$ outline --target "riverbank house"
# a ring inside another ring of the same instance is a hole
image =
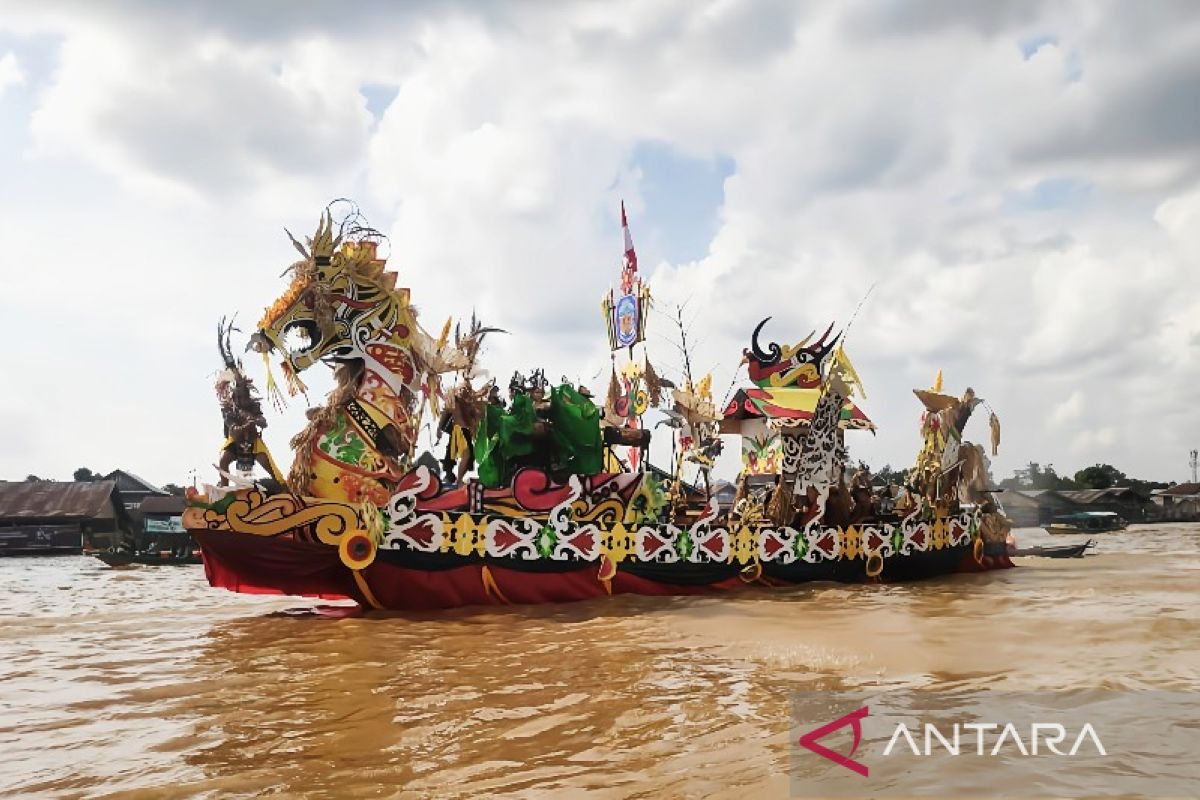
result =
[[[1016,527],[1036,527],[1048,525],[1054,517],[1081,512],[1113,512],[1119,514],[1126,522],[1135,523],[1152,522],[1161,518],[1161,508],[1151,499],[1128,487],[1112,487],[1104,489],[1072,490],[1006,490],[998,495],[1005,514]]]
[[[43,481],[14,482],[0,481],[0,555],[78,554],[85,548],[105,549],[118,543],[123,535],[132,531],[131,518],[120,499],[115,481],[102,480],[87,482],[65,482]]]
[[[1168,488],[1154,492],[1154,500],[1161,510],[1162,519],[1172,521],[1200,521],[1200,483],[1190,482],[1177,484]]]

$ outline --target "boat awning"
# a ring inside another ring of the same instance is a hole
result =
[[[819,388],[801,388],[797,387],[771,388],[748,387],[739,389],[724,411],[721,427],[721,433],[738,433],[740,421],[750,419],[763,419],[780,422],[785,425],[809,422],[822,392]],[[849,397],[842,408],[840,425],[844,429],[875,430],[875,425]]]
[[[1121,517],[1117,512],[1101,512],[1089,511],[1087,512],[1077,512],[1069,514],[1057,516],[1053,518],[1053,522],[1062,522],[1085,521],[1091,519],[1116,519]]]

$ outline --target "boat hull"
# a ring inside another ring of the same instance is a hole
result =
[[[1075,545],[1048,547],[1034,547],[1018,549],[1011,554],[1015,557],[1033,557],[1068,558],[1083,557],[1088,549],[1095,545],[1095,541],[1089,539],[1086,543]]]
[[[1125,525],[1114,525],[1110,527],[1103,527],[1083,528],[1071,526],[1057,525],[1049,525],[1045,527],[1046,532],[1053,535],[1091,535],[1095,534],[1116,532],[1126,529]]]
[[[659,596],[708,595],[753,588],[785,587],[818,580],[851,583],[871,581],[863,560],[838,560],[815,563],[764,564],[758,575],[735,563],[685,564],[622,564],[608,579],[600,579],[601,565],[593,562],[529,562],[454,555],[380,551],[372,563],[359,571],[346,568],[335,548],[288,538],[259,538],[228,531],[193,531],[202,549],[207,577],[211,585],[242,593],[298,595],[322,599],[351,599],[365,607],[395,610],[435,610],[469,606],[573,602],[619,594]],[[920,580],[958,572],[976,572],[1013,566],[1005,555],[989,555],[976,562],[972,546],[966,545],[884,558],[880,582]]]
[[[110,567],[120,567],[136,565],[157,566],[167,566],[196,565],[202,563],[200,554],[189,554],[185,556],[139,553],[135,554],[126,552],[100,551],[91,553],[95,557]]]
[[[181,519],[202,550],[210,584],[244,593],[297,595],[326,599],[349,598],[366,607],[399,610],[441,609],[477,605],[559,603],[626,593],[660,596],[710,594],[750,587],[788,586],[812,581],[881,582],[917,580],[950,573],[1012,567],[1000,542],[996,553],[984,542],[978,510],[940,518],[914,513],[902,519],[829,527],[812,521],[801,527],[730,523],[713,501],[701,514],[682,525],[636,518],[642,475],[606,475],[558,486],[540,474],[520,473],[509,493],[443,487],[421,468],[396,491],[385,508],[248,490],[193,497]]]

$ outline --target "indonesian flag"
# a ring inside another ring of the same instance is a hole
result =
[[[621,220],[624,236],[625,258],[625,270],[632,273],[637,273],[637,259],[628,224],[624,204],[622,199],[621,206]]]

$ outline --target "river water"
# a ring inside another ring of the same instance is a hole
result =
[[[1019,569],[902,585],[813,585],[784,590],[754,590],[717,598],[613,598],[571,605],[344,618],[312,613],[307,600],[240,596],[207,587],[201,566],[111,569],[88,557],[0,559],[0,797],[497,797],[788,797],[789,710],[796,691],[953,690],[961,700],[997,691],[1078,688],[1200,690],[1200,526],[1172,524],[1098,535],[1098,553],[1082,560],[1021,559]],[[929,776],[927,796],[944,795],[961,775]],[[1020,530],[1021,545],[1079,541]],[[1088,796],[1089,786],[1069,786],[1070,796]],[[1154,775],[1145,776],[1146,794],[1154,794]]]

